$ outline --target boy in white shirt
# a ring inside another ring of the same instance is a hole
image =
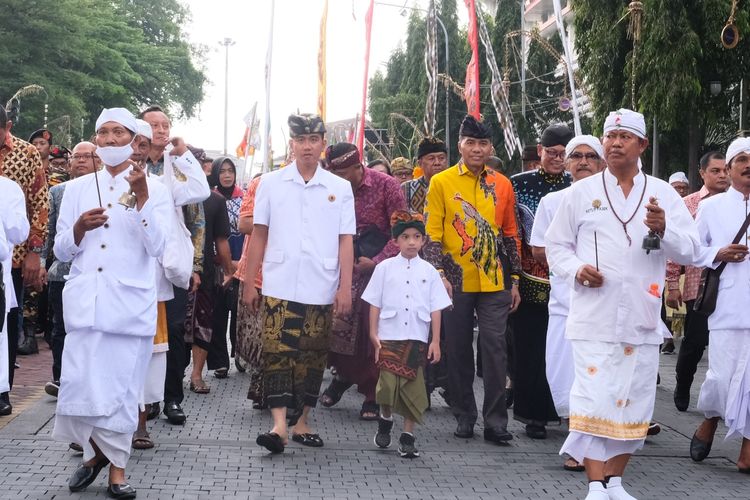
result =
[[[397,210],[391,217],[392,235],[400,250],[399,255],[385,260],[377,265],[362,298],[370,304],[370,337],[375,349],[375,358],[380,371],[375,397],[381,411],[377,433],[373,439],[377,447],[386,448],[391,445],[392,411],[404,417],[404,431],[399,438],[399,453],[402,458],[415,458],[419,456],[413,432],[415,422],[422,424],[422,417],[429,404],[424,378],[425,358],[434,364],[440,361],[440,332],[441,310],[452,304],[437,270],[417,255],[425,242],[425,227],[422,215]],[[427,345],[431,328],[432,338]]]

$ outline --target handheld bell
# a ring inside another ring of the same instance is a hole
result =
[[[125,206],[126,208],[133,209],[136,207],[137,201],[136,197],[132,190],[121,195],[118,200],[118,204]]]
[[[660,245],[661,238],[653,231],[649,231],[647,235],[643,237],[642,247],[646,252],[647,256],[652,250],[658,250],[661,248]]]

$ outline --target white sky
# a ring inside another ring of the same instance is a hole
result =
[[[209,49],[205,64],[210,81],[205,88],[205,98],[195,118],[174,124],[174,134],[184,136],[189,142],[205,149],[223,150],[224,82],[225,53],[219,42],[228,36],[237,42],[229,50],[229,100],[227,149],[231,154],[240,142],[245,129],[243,118],[257,100],[261,121],[265,113],[265,89],[264,70],[270,21],[271,0],[182,0],[192,11],[192,25],[189,30],[191,42],[208,45]],[[276,0],[274,28],[271,104],[272,135],[275,155],[282,154],[285,148],[281,133],[287,134],[286,118],[292,112],[315,112],[317,108],[317,58],[319,43],[319,27],[324,0]],[[327,121],[354,118],[361,108],[365,38],[364,18],[370,0],[329,0],[327,39]],[[376,4],[374,11],[369,76],[379,68],[383,70],[391,52],[405,41],[408,16],[400,16],[401,8]],[[429,4],[429,0],[381,0],[388,3],[424,8]]]

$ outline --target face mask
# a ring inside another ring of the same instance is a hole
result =
[[[130,158],[133,153],[133,149],[131,144],[123,146],[97,147],[96,152],[97,156],[101,159],[104,164],[111,167],[120,165]]]

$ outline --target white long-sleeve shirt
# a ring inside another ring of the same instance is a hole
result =
[[[0,278],[4,284],[6,299],[6,311],[0,311],[0,314],[4,314],[17,305],[11,275],[13,246],[23,243],[27,239],[30,229],[25,203],[25,197],[23,191],[14,181],[0,176],[0,263],[2,263],[3,274]]]
[[[200,163],[189,150],[179,157],[169,157],[173,165],[180,172],[173,175],[171,183],[171,195],[175,209],[179,211],[177,217],[181,217],[181,207],[191,204],[201,203],[210,196],[210,190],[205,173]],[[157,289],[157,297],[159,301],[167,301],[174,298],[173,284],[167,279],[163,266],[157,261],[156,269]],[[166,172],[160,176],[151,176],[166,185],[165,178]],[[176,218],[168,218],[166,223],[173,224]],[[171,146],[164,154],[165,161],[171,150]],[[172,233],[165,228],[167,236]]]
[[[171,204],[165,187],[158,180],[148,179],[149,198],[140,210],[128,209],[118,203],[119,196],[130,189],[126,179],[129,169],[113,177],[106,169],[98,173],[102,204],[109,219],[104,225],[85,234],[79,245],[75,245],[73,227],[81,214],[99,206],[95,177],[93,173],[68,182],[61,206],[53,252],[60,261],[73,261],[63,292],[64,318],[67,331],[88,328],[103,332],[141,336],[154,336],[156,328],[156,288],[155,271],[156,259],[163,254],[165,243],[165,224]]]
[[[750,201],[745,199],[744,195],[731,186],[728,191],[711,197],[702,201],[698,208],[697,221],[701,242],[705,247],[711,261],[715,258],[720,249],[732,243],[750,210]],[[742,262],[728,262],[721,274],[716,309],[708,318],[709,330],[750,330],[750,315],[746,313],[750,307],[750,260],[746,257]],[[746,238],[741,238],[739,244],[745,244],[750,235],[750,228]],[[717,268],[720,262],[711,262],[710,267]]]
[[[615,177],[606,170],[574,184],[564,198],[545,236],[547,258],[553,273],[566,281],[571,288],[571,300],[566,333],[566,338],[637,344],[658,344],[663,341],[660,313],[667,258],[680,263],[702,265],[703,253],[700,248],[696,224],[676,191],[666,182],[639,172],[634,181],[634,186],[626,199]],[[647,254],[640,244],[649,231],[644,222],[649,197],[656,197],[666,216],[666,228],[660,249]],[[575,278],[578,271],[584,264],[595,266],[598,251],[598,268],[604,277],[603,287],[590,288],[580,285]],[[612,212],[613,208],[624,222],[637,212],[627,226],[631,241],[630,245],[622,225]],[[606,183],[612,207],[607,199],[603,185],[603,178]]]

